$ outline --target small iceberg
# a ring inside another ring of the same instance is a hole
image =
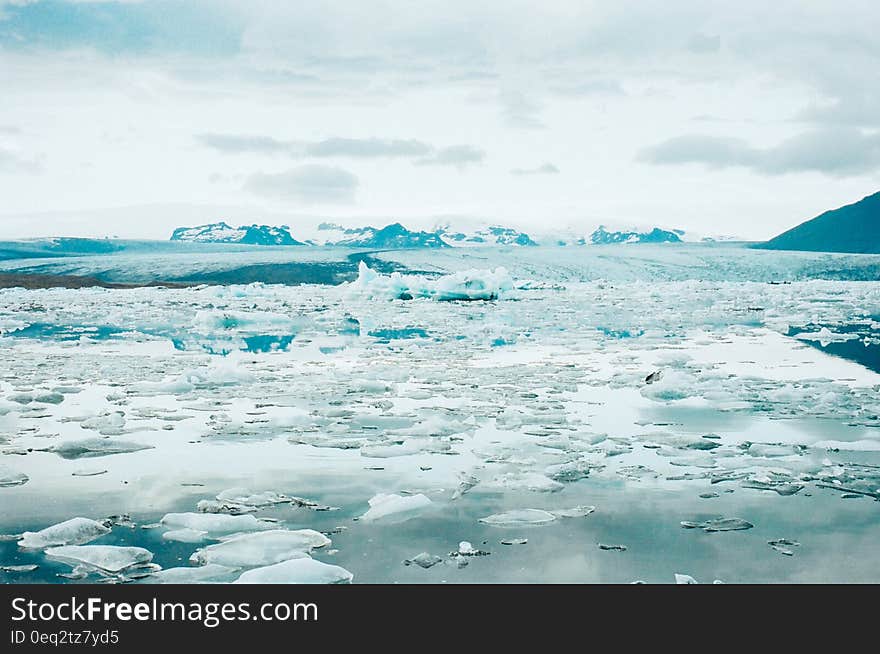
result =
[[[35,532],[24,532],[18,543],[19,547],[30,549],[41,549],[54,546],[75,545],[80,545],[91,541],[112,531],[103,523],[83,517],[76,517]]]
[[[359,265],[358,278],[349,284],[349,288],[353,293],[372,298],[403,299],[425,298],[441,301],[460,301],[493,300],[499,299],[514,288],[514,282],[505,268],[499,267],[493,270],[469,270],[450,274],[435,278],[416,275],[405,275],[395,272],[388,275],[377,273],[361,261]]]
[[[393,516],[394,521],[403,521],[412,517],[432,504],[431,500],[422,494],[407,496],[402,496],[394,494],[378,494],[369,500],[370,509],[361,516],[360,520],[369,522],[388,518]]]
[[[238,584],[328,584],[351,583],[354,574],[339,566],[322,563],[309,557],[289,560],[272,565],[258,568],[245,572],[233,583]]]
[[[302,558],[314,548],[320,548],[330,544],[331,540],[319,532],[310,529],[294,530],[275,530],[246,534],[229,538],[218,544],[210,545],[195,552],[189,561],[200,565],[211,564],[246,567],[265,566],[296,558]]]
[[[140,547],[130,547],[103,545],[74,545],[50,548],[46,550],[46,555],[51,559],[57,560],[75,566],[80,566],[110,573],[118,573],[134,566],[150,563],[153,556],[152,552]]]

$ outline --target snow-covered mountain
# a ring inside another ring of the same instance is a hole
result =
[[[323,223],[318,226],[318,237],[308,240],[309,244],[331,246],[361,248],[394,249],[429,248],[437,248],[448,247],[447,243],[441,239],[439,232],[411,230],[399,223],[393,223],[380,228],[369,226],[362,227],[346,228],[334,223]]]
[[[535,246],[539,244],[527,234],[509,227],[492,225],[475,229],[463,230],[456,229],[451,226],[447,225],[438,228],[437,232],[446,243],[454,247],[473,246]]]
[[[194,227],[183,227],[175,229],[171,237],[171,241],[184,241],[208,243],[231,243],[255,245],[305,245],[303,243],[294,239],[287,226],[252,225],[248,226],[233,227],[223,221]]]
[[[589,243],[596,245],[631,243],[674,243],[681,242],[684,230],[667,230],[655,227],[648,231],[622,230],[610,230],[601,225],[589,235]]]
[[[387,249],[404,249],[421,248],[562,245],[576,246],[645,243],[670,243],[726,240],[721,238],[707,238],[680,230],[654,226],[625,227],[604,225],[580,227],[574,226],[547,233],[528,233],[509,226],[471,221],[437,223],[425,230],[411,229],[398,222],[379,227],[369,226],[346,227],[337,223],[323,222],[310,228],[306,225],[297,231],[302,241],[295,240],[287,226],[256,225],[233,227],[223,221],[194,227],[182,227],[174,230],[171,240],[210,243],[228,243],[266,245],[303,245]]]

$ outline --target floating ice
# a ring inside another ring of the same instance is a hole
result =
[[[787,556],[794,556],[794,551],[790,548],[800,546],[799,542],[782,538],[784,539],[779,539],[768,541],[768,544],[771,548],[780,553]]]
[[[277,529],[277,524],[259,520],[251,514],[243,515],[233,515],[202,513],[168,513],[159,521],[163,526],[173,530],[188,529],[196,531],[206,532],[211,537],[226,535],[243,532]]]
[[[244,573],[233,583],[238,584],[326,584],[349,583],[353,580],[353,574],[339,566],[322,563],[309,557],[293,559],[272,565],[251,570]]]
[[[10,487],[22,485],[28,482],[29,478],[26,474],[12,469],[4,465],[0,465],[0,488],[5,487]]]
[[[535,509],[519,509],[491,515],[478,520],[480,522],[494,526],[513,527],[543,525],[554,521],[557,519],[554,514],[543,510]]]
[[[607,544],[599,543],[598,545],[599,549],[607,551],[626,551],[628,546],[617,544]]]
[[[319,532],[309,529],[291,531],[275,530],[246,534],[229,538],[220,543],[208,546],[195,552],[190,558],[190,562],[202,565],[212,563],[229,566],[249,567],[270,565],[289,559],[302,557],[315,548],[320,548],[330,544],[331,540]]]
[[[78,545],[86,543],[106,534],[110,533],[110,529],[102,523],[91,519],[80,517],[76,517],[35,532],[24,532],[18,543],[21,548],[40,549],[53,546],[68,545]]]
[[[126,454],[153,448],[153,446],[134,442],[97,438],[65,442],[55,446],[49,450],[66,459],[74,459],[107,456],[117,454]]]
[[[237,568],[214,564],[208,564],[203,566],[191,567],[178,567],[161,570],[142,578],[142,583],[153,584],[181,584],[208,583],[227,579],[236,572]]]
[[[676,584],[680,585],[699,584],[692,576],[685,574],[675,573],[674,576]]]
[[[262,507],[291,501],[288,497],[273,491],[251,492],[242,488],[230,488],[219,493],[216,497],[218,501],[247,506],[258,507]]]
[[[49,558],[64,562],[74,566],[84,566],[112,573],[118,573],[133,566],[148,563],[152,560],[153,555],[150,551],[140,547],[129,547],[105,545],[71,545],[46,549],[46,554]]]
[[[428,298],[440,301],[473,300],[496,300],[514,288],[513,280],[506,270],[500,267],[493,270],[472,270],[455,273],[435,278],[412,275],[405,275],[395,272],[387,276],[373,271],[362,260],[359,264],[358,278],[349,284],[349,289],[354,293],[375,298],[400,299]]]
[[[20,573],[31,572],[38,569],[38,565],[34,564],[24,564],[22,565],[0,565],[0,571],[8,573]]]
[[[717,518],[699,522],[681,521],[681,526],[688,529],[700,528],[709,533],[714,532],[730,531],[745,530],[753,528],[753,524],[739,518]]]
[[[370,509],[359,518],[363,521],[375,521],[388,518],[398,521],[406,520],[414,516],[432,504],[431,500],[423,494],[404,496],[393,494],[378,494],[369,500]]]
[[[590,505],[581,505],[568,509],[563,509],[550,511],[554,516],[564,518],[571,518],[584,517],[594,512],[597,507]]]
[[[189,528],[183,528],[166,531],[162,535],[163,539],[171,541],[189,543],[201,543],[209,537],[208,532]]]
[[[441,557],[424,552],[422,552],[414,557],[404,561],[404,565],[417,565],[420,567],[427,569],[444,561]]]

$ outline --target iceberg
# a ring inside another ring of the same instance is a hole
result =
[[[353,578],[353,574],[339,566],[322,563],[309,557],[288,560],[280,563],[246,571],[233,583],[238,584],[327,584],[350,583]]]
[[[418,494],[410,496],[402,496],[394,494],[378,494],[369,500],[370,509],[361,516],[360,520],[370,522],[393,517],[395,521],[402,521],[410,518],[432,504],[431,500],[422,494]]]
[[[29,479],[28,475],[0,464],[0,488],[17,486],[25,484]]]
[[[205,532],[211,537],[234,534],[234,533],[276,529],[277,525],[272,522],[258,520],[255,516],[250,514],[242,515],[235,515],[204,513],[168,513],[160,521],[161,525],[173,530],[187,529],[197,531]]]
[[[18,543],[20,547],[28,549],[40,549],[53,546],[78,545],[86,543],[106,534],[110,533],[110,529],[102,523],[91,519],[80,517],[76,517],[35,532],[24,532]]]
[[[513,527],[534,526],[547,524],[556,520],[557,516],[552,513],[543,510],[535,509],[518,509],[488,516],[479,519],[479,522],[494,526]]]
[[[126,454],[153,448],[153,446],[134,442],[99,438],[88,439],[66,442],[53,447],[51,451],[65,459],[75,459],[107,456],[117,454]]]
[[[493,300],[499,299],[514,288],[514,281],[505,268],[499,267],[493,270],[468,270],[432,278],[416,275],[406,275],[396,272],[386,275],[377,273],[361,260],[358,271],[358,278],[347,286],[354,293],[371,298],[402,299],[426,298],[441,301],[460,301]]]
[[[319,532],[309,529],[288,531],[284,530],[274,530],[241,535],[226,539],[219,543],[198,550],[190,558],[190,562],[201,565],[210,564],[245,567],[264,566],[295,558],[301,558],[314,548],[320,548],[330,544],[331,540]]]
[[[149,563],[152,559],[153,555],[150,551],[140,547],[129,547],[105,545],[71,545],[46,549],[46,554],[49,558],[76,566],[82,566],[110,573],[118,573],[134,566]]]
[[[186,566],[164,569],[142,578],[141,583],[152,584],[178,584],[209,583],[225,579],[237,571],[237,568],[214,564],[208,564],[203,566],[191,567]]]

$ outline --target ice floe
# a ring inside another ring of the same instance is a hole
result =
[[[104,523],[81,517],[76,517],[35,532],[25,531],[18,543],[20,547],[30,549],[40,549],[48,547],[64,545],[78,545],[86,543],[107,534],[111,531]]]
[[[289,560],[279,563],[246,571],[233,583],[238,584],[327,584],[350,583],[353,578],[353,574],[341,567],[320,562],[308,557]]]
[[[146,548],[105,545],[70,545],[50,548],[45,551],[47,557],[75,566],[83,566],[111,573],[118,573],[137,565],[149,563],[154,555]]]
[[[316,531],[308,529],[299,530],[273,530],[241,535],[225,539],[220,543],[208,546],[195,552],[190,558],[190,562],[201,565],[210,564],[245,567],[264,566],[290,559],[304,556],[313,549],[325,547],[331,543],[330,539]]]
[[[361,521],[369,522],[382,520],[395,522],[405,520],[414,517],[432,505],[432,501],[422,494],[403,496],[395,494],[378,494],[369,500],[369,509],[359,517]]]

